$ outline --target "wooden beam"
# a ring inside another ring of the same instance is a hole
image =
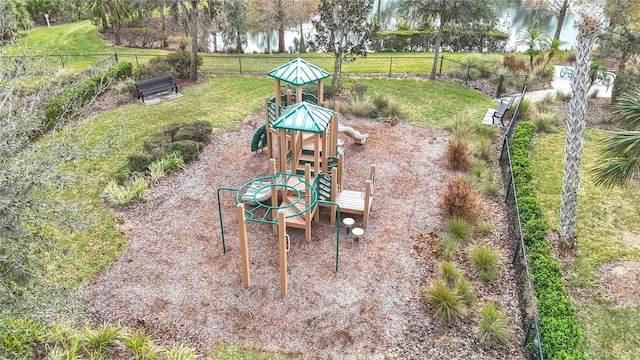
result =
[[[324,82],[323,80],[319,80],[318,83],[318,92],[317,90],[318,95],[317,100],[318,98],[318,105],[322,104],[324,100],[324,93],[323,95],[324,87]]]
[[[288,281],[287,266],[287,251],[286,226],[286,222],[284,210],[278,210],[278,216],[279,256],[280,278],[280,286],[282,296],[287,294]]]
[[[250,286],[250,277],[249,260],[248,245],[246,225],[246,220],[244,214],[244,204],[240,202],[237,206],[237,213],[239,228],[240,251],[241,253],[242,279],[243,285],[246,289]]]
[[[276,120],[280,117],[279,111],[281,104],[281,83],[279,79],[275,79],[275,102],[276,106],[275,113],[275,118]]]
[[[265,97],[266,119],[266,129],[267,145],[268,157],[271,158],[274,156],[273,153],[273,138],[272,140],[273,135],[271,131],[271,128],[269,120],[269,110],[268,108],[270,99],[269,97]]]

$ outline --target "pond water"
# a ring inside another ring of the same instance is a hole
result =
[[[507,46],[508,50],[523,50],[516,46],[518,35],[523,31],[533,28],[537,28],[550,36],[554,34],[557,22],[556,17],[545,8],[537,4],[536,0],[506,0],[506,7],[501,11],[500,22],[500,29],[511,34]],[[245,53],[265,52],[269,48],[273,51],[277,46],[277,33],[270,34],[267,42],[267,34],[261,33],[247,32],[247,45],[244,49]],[[398,0],[376,0],[376,11],[379,15],[380,24],[383,29],[396,29],[397,23],[395,11]],[[562,48],[570,48],[575,44],[577,32],[573,25],[574,18],[572,14],[568,13],[564,21],[560,39],[567,43]],[[292,52],[300,37],[300,29],[285,31],[285,50]],[[305,42],[313,37],[313,27],[311,23],[306,23],[302,26]],[[222,39],[218,37],[217,41],[218,49],[222,48]],[[213,37],[210,36],[210,48],[213,49]]]

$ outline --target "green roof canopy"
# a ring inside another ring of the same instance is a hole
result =
[[[274,122],[273,128],[318,133],[324,132],[334,114],[333,110],[328,109],[306,102],[302,102],[284,108],[279,119]]]
[[[296,86],[300,86],[320,80],[331,76],[330,73],[300,58],[297,58],[279,67],[268,72],[267,75],[286,82]]]

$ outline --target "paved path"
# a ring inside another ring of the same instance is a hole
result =
[[[538,102],[549,96],[554,96],[558,93],[568,94],[571,93],[571,80],[568,76],[562,77],[560,76],[560,72],[563,66],[555,66],[554,71],[554,76],[551,82],[552,89],[529,91],[525,94],[525,98],[534,102]],[[589,94],[597,92],[596,96],[602,98],[610,98],[611,96],[613,85],[607,87],[601,84],[593,84],[589,91]],[[500,125],[500,123],[497,119],[497,124],[493,123],[492,115],[496,109],[488,109],[481,122],[484,124]],[[496,99],[499,101],[502,99]]]

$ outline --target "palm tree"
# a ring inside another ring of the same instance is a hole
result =
[[[599,164],[592,169],[595,183],[602,186],[619,186],[628,182],[636,175],[640,174],[640,92],[633,93],[625,93],[619,96],[618,100],[614,105],[614,118],[625,130],[616,131],[609,134],[605,139],[601,148]]]
[[[564,45],[567,43],[558,39],[553,39],[549,44],[549,46],[546,52],[547,58],[547,59],[541,71],[542,74],[551,60],[551,59],[555,57],[561,50],[560,51],[560,46]]]
[[[577,245],[576,231],[577,215],[577,201],[583,146],[585,123],[585,114],[588,106],[587,93],[591,84],[589,74],[590,60],[593,46],[597,38],[600,24],[597,18],[584,14],[578,30],[575,69],[571,84],[573,95],[569,105],[570,113],[566,123],[566,129],[567,135],[566,139],[565,162],[559,224],[559,234],[561,246],[574,249]]]
[[[518,45],[524,45],[529,48],[524,52],[530,57],[530,73],[532,73],[534,68],[534,58],[539,55],[544,51],[549,48],[551,41],[548,35],[543,32],[538,30],[537,28],[533,28],[526,31],[521,32],[516,43]]]

